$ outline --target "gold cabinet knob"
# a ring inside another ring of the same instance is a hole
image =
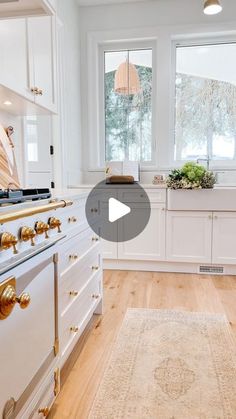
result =
[[[35,231],[31,228],[26,226],[24,227],[22,227],[20,231],[20,240],[25,241],[23,242],[31,241],[31,246],[34,246],[35,244],[34,239],[36,235]]]
[[[45,238],[48,239],[49,237],[48,233],[49,227],[49,225],[48,224],[41,221],[37,221],[39,222],[36,222],[35,226],[35,230],[38,235],[44,234],[45,232]]]
[[[98,209],[96,208],[92,208],[91,210],[92,214],[93,212],[96,213],[98,212]]]
[[[70,329],[71,332],[77,333],[79,330],[79,328],[75,326],[71,326]]]
[[[78,291],[73,291],[75,290],[71,291],[70,290],[69,295],[74,297],[78,295]]]
[[[59,233],[61,233],[61,220],[54,217],[50,217],[48,221],[49,228],[51,229],[55,229],[57,228]]]
[[[77,218],[74,216],[70,217],[68,219],[69,224],[70,223],[76,223],[77,222]]]
[[[72,254],[70,255],[69,256],[69,260],[73,261],[71,260],[77,260],[79,258],[78,254]]]
[[[99,241],[99,238],[97,237],[92,237],[92,241],[96,241],[95,242]]]
[[[16,303],[18,303],[21,309],[26,309],[29,305],[31,300],[29,294],[24,292],[18,297],[16,296],[16,292],[15,285],[9,283],[2,291],[0,297],[0,319],[4,319],[8,317],[11,313]]]
[[[99,270],[99,266],[92,266],[92,270],[96,270],[95,271]]]
[[[38,413],[43,415],[43,417],[47,417],[49,413],[50,410],[49,407],[44,407],[46,408],[40,408],[38,411]]]
[[[43,94],[43,90],[39,88],[37,90],[37,95],[38,95],[42,96]]]
[[[18,253],[18,249],[17,251],[16,245],[18,242],[17,238],[12,234],[8,232],[5,232],[0,235],[0,247],[2,250],[6,250],[11,248],[12,247],[13,249],[13,253],[16,254]]]

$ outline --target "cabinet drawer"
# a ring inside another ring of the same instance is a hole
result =
[[[71,305],[75,303],[79,298],[82,291],[84,287],[92,276],[101,269],[101,263],[100,246],[96,245],[94,250],[86,254],[82,259],[75,263],[68,269],[64,273],[61,277],[59,288],[59,295],[60,311],[62,315],[68,310]]]
[[[123,191],[121,192],[121,196],[120,198],[122,202],[128,202],[126,203],[132,202],[136,202],[140,203],[145,202],[145,193],[142,193],[142,191],[135,191],[135,188],[132,192],[132,190]],[[166,202],[166,190],[164,189],[155,190],[153,189],[147,189],[145,191],[149,198],[150,202],[157,203],[162,203]]]
[[[88,251],[93,249],[100,241],[99,237],[89,228],[67,241],[62,244],[59,249],[59,254],[60,272],[62,276],[66,270],[70,268],[74,265],[78,263]]]
[[[59,392],[60,388],[60,374],[59,370],[55,365],[55,368],[50,372],[37,394],[33,399],[28,407],[24,413],[19,415],[19,419],[40,419],[45,417],[44,411],[42,410],[48,408],[49,410],[52,406]]]
[[[67,310],[63,317],[60,318],[61,323],[60,328],[60,342],[62,354],[62,357],[71,350],[77,340],[82,333],[102,296],[102,285],[101,283],[102,279],[101,272],[99,272],[91,277],[87,285],[81,294],[69,310]]]
[[[88,225],[86,218],[85,209],[85,198],[78,203],[75,203],[69,208],[65,211],[65,208],[62,212],[61,210],[61,214],[62,228],[63,232],[72,232],[77,233],[81,231],[87,227]]]

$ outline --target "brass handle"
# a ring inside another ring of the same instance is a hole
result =
[[[17,238],[12,234],[8,232],[4,232],[6,233],[2,233],[0,237],[0,247],[2,250],[6,250],[11,248],[12,246],[13,250],[13,253],[16,254],[18,253],[18,250],[16,249],[16,245],[18,242]]]
[[[42,416],[47,417],[49,413],[50,410],[49,407],[44,407],[46,408],[40,408],[38,411],[38,413],[44,415]]]
[[[76,254],[71,254],[70,256],[69,254],[69,259],[72,260],[76,260],[80,257]]]
[[[79,328],[75,326],[71,326],[70,329],[71,332],[77,333],[79,330]]]
[[[37,87],[33,87],[29,90],[31,90],[31,92],[37,95],[38,89]]]
[[[35,230],[38,235],[44,234],[45,232],[45,238],[48,239],[49,237],[48,233],[49,227],[49,225],[48,224],[41,221],[37,221],[39,222],[36,222],[35,226]]]
[[[99,238],[97,237],[92,237],[92,241],[96,241],[95,242],[99,241]]]
[[[42,96],[43,94],[43,90],[41,89],[37,89],[37,93],[35,94]]]
[[[11,278],[8,282],[8,286],[6,283],[6,286],[2,288],[2,291],[0,297],[0,319],[4,319],[8,317],[11,313],[16,303],[18,303],[21,309],[26,309],[29,305],[31,300],[29,294],[24,292],[18,297],[16,295],[15,283],[15,279]]]
[[[71,291],[70,290],[69,295],[74,297],[78,295],[79,294],[78,291],[73,291],[75,290]]]
[[[77,218],[74,216],[68,218],[68,222],[71,223],[71,222],[76,223],[77,222]]]
[[[97,299],[101,298],[100,297],[100,295],[98,294],[94,294],[93,293],[92,298]]]
[[[92,266],[92,270],[99,270],[99,266]]]
[[[51,229],[55,229],[57,228],[59,233],[61,233],[61,224],[62,224],[60,220],[54,217],[50,217],[48,221],[49,228]]]
[[[93,212],[97,213],[98,211],[98,209],[96,208],[92,208],[91,210],[92,214]]]
[[[35,244],[34,239],[36,235],[35,231],[32,228],[28,227],[24,226],[26,227],[22,227],[20,231],[20,240],[26,242],[30,240],[31,242],[31,246],[34,246]]]

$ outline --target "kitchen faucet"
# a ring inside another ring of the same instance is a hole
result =
[[[197,164],[200,164],[202,162],[206,162],[207,164],[207,170],[209,170],[210,162],[210,157],[208,156],[205,158],[198,158],[197,160]]]

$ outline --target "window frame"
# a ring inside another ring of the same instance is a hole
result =
[[[127,51],[147,49],[152,50],[152,75],[153,73],[152,82],[152,142],[151,146],[152,160],[147,162],[140,162],[140,166],[141,170],[153,169],[157,164],[157,140],[156,117],[155,119],[157,99],[156,89],[157,84],[155,75],[157,71],[157,59],[156,42],[153,40],[143,40],[137,41],[128,40],[126,41],[118,42],[114,41],[108,43],[104,42],[98,46],[98,53],[99,57],[98,68],[98,97],[99,113],[98,117],[99,121],[99,164],[100,168],[105,167],[105,149],[106,145],[105,130],[105,85],[104,81],[105,73],[105,52]]]
[[[172,64],[171,91],[171,122],[172,132],[170,144],[170,160],[172,167],[180,167],[189,160],[177,160],[174,158],[175,148],[175,140],[176,106],[176,88],[175,84],[176,80],[176,67],[177,47],[205,46],[224,44],[236,44],[236,36],[234,35],[231,36],[227,35],[217,36],[219,35],[209,37],[205,36],[193,37],[195,38],[189,37],[179,38],[172,39]],[[236,159],[230,160],[209,160],[209,166],[211,170],[222,170],[226,169],[230,170],[235,169]]]

